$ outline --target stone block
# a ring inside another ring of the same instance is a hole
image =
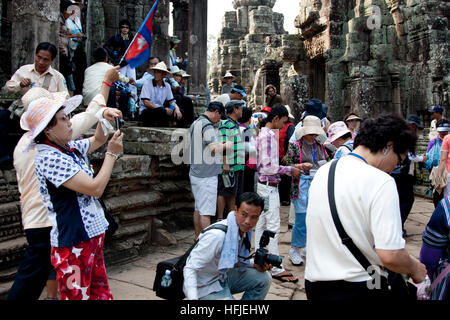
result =
[[[177,240],[176,239],[172,234],[165,230],[161,228],[159,228],[155,230],[155,231],[152,235],[152,241],[158,245],[165,246],[175,245],[177,244]]]
[[[141,191],[139,192],[130,193],[117,197],[109,198],[104,200],[105,205],[107,210],[112,213],[135,209],[154,207],[161,203],[165,197],[160,192],[152,191],[153,192],[145,191]]]
[[[115,163],[111,177],[111,181],[117,180],[138,178],[139,177],[151,177],[152,173],[149,169],[150,167],[151,160],[149,156],[141,155],[124,155]]]

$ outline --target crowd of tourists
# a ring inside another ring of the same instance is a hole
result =
[[[130,40],[130,23],[123,19],[119,24],[120,32],[93,52],[94,63],[83,72],[81,88],[78,80],[77,51],[82,51],[83,33],[75,14],[69,14],[71,1],[61,1],[61,11],[69,41],[59,52],[64,74],[51,67],[58,53],[56,46],[47,42],[40,43],[35,50],[35,61],[18,69],[4,87],[11,92],[21,92],[21,97],[13,112],[25,133],[16,145],[13,156],[21,198],[22,222],[28,244],[24,258],[8,296],[12,300],[37,300],[46,285],[47,299],[91,299],[112,300],[103,257],[103,246],[109,223],[99,200],[109,180],[115,163],[123,149],[123,134],[110,125],[117,118],[131,119],[136,116],[144,126],[176,126],[189,128],[190,144],[190,182],[195,201],[193,220],[197,244],[188,257],[184,269],[184,292],[188,299],[234,299],[233,294],[244,292],[243,299],[264,299],[273,281],[297,283],[299,279],[285,269],[279,256],[280,206],[290,206],[291,246],[288,257],[294,266],[305,265],[305,286],[308,300],[393,299],[390,278],[401,273],[419,285],[428,277],[431,284],[430,298],[449,299],[450,161],[450,122],[443,117],[444,109],[438,105],[429,110],[433,118],[427,152],[423,156],[415,153],[418,131],[424,129],[419,116],[412,114],[405,119],[395,113],[364,119],[354,111],[333,122],[328,116],[328,106],[316,97],[307,101],[298,123],[274,84],[265,88],[265,106],[256,113],[247,105],[245,89],[229,71],[224,76],[221,94],[206,105],[204,113],[195,118],[193,107],[196,97],[187,95],[186,82],[190,75],[186,73],[187,60],[176,57],[177,38],[172,39],[169,67],[157,57],[150,57],[148,70],[140,79],[136,79],[136,71],[121,60]],[[414,201],[415,162],[422,162],[430,172],[430,191],[436,208],[424,232],[420,261],[411,256],[405,248],[405,223]],[[107,143],[103,165],[95,177],[88,155]],[[93,137],[80,139],[94,124],[96,128]],[[84,102],[88,109],[71,116],[74,110]],[[207,229],[213,221],[227,229]],[[375,275],[381,278],[380,285],[369,286]],[[253,246],[257,256],[249,254]]]

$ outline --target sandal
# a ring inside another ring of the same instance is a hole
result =
[[[294,280],[288,280],[284,278],[292,277],[295,276],[291,273],[285,273],[287,274],[273,275],[272,274],[272,278],[278,280],[280,280],[282,282],[288,282],[297,283],[299,279],[298,278]]]

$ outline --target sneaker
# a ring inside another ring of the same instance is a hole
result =
[[[306,257],[306,247],[302,249],[300,254],[301,254],[302,257]]]
[[[298,248],[295,248],[291,247],[289,253],[289,257],[291,261],[291,263],[295,266],[300,266],[303,264],[303,260],[301,256]]]

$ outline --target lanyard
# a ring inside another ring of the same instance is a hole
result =
[[[366,158],[365,160],[362,156],[361,156],[357,154],[352,152],[352,153],[347,154],[353,156],[362,160],[367,164]]]
[[[312,154],[313,162],[314,165],[316,162],[316,156],[315,152],[314,143],[311,145],[310,145],[303,140],[301,141],[306,144],[310,149]],[[301,153],[301,150],[300,151]]]

